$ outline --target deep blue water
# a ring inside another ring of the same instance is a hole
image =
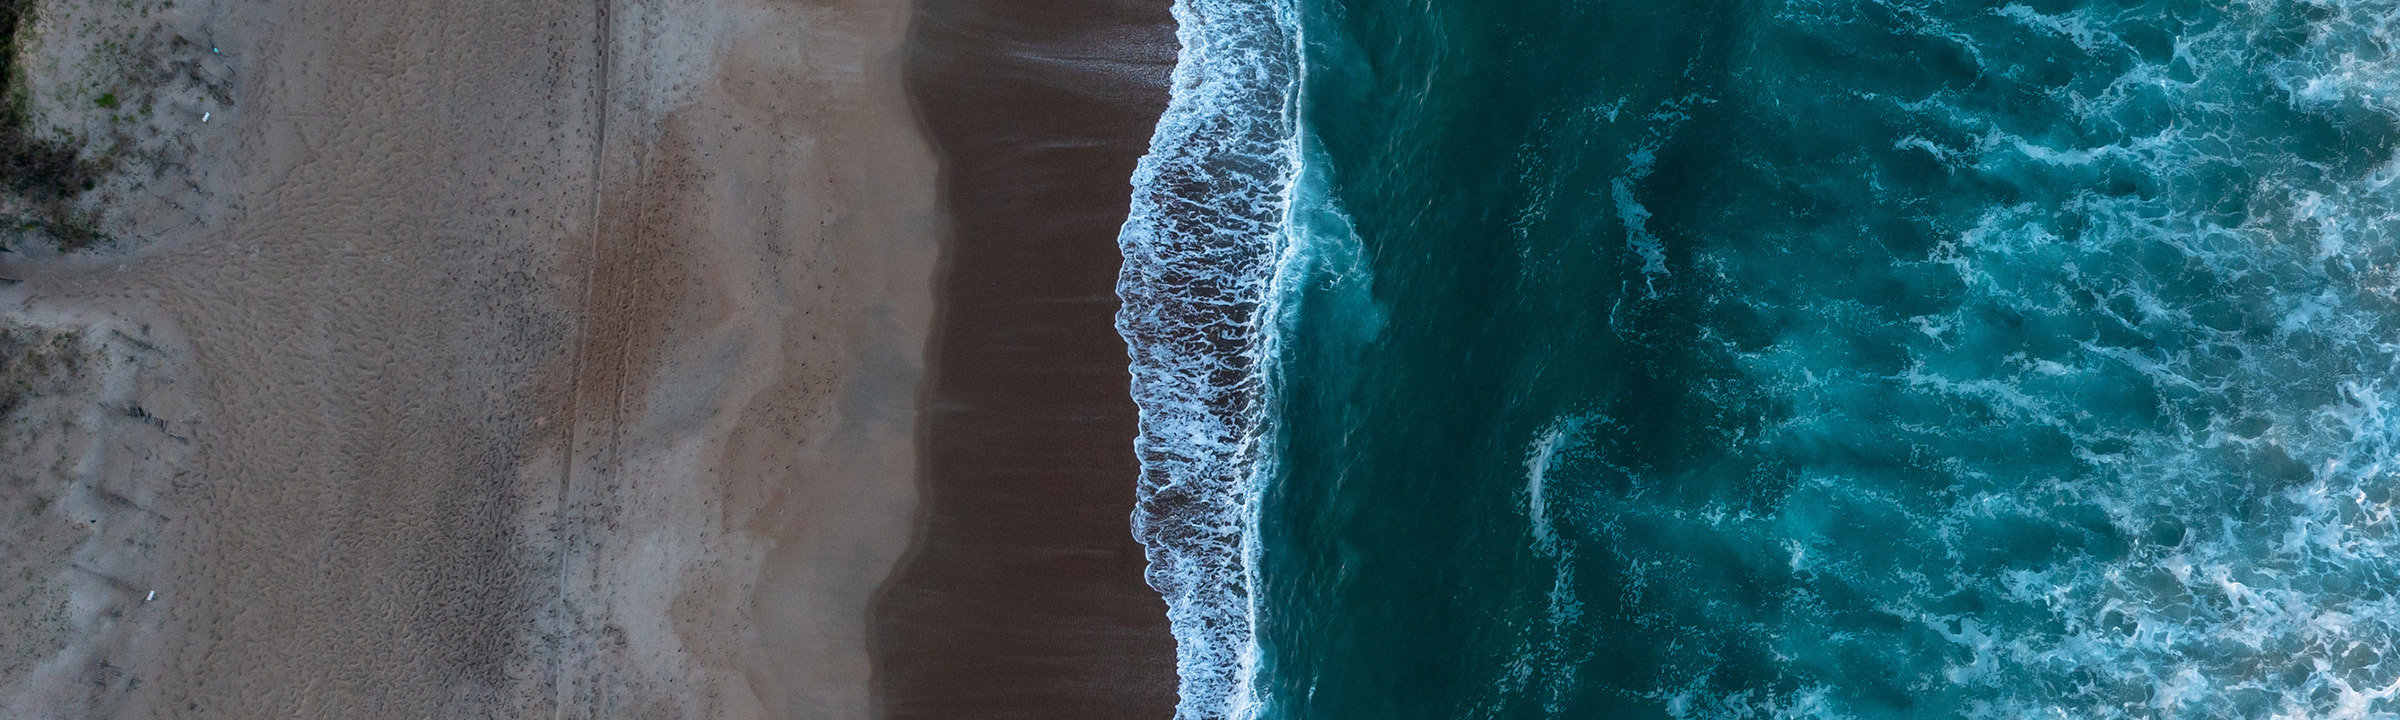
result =
[[[2378,718],[2400,712],[2400,459],[2400,63],[2398,2],[1628,2],[1616,0],[1185,0],[1176,100],[1139,175],[1122,292],[1143,417],[1144,504],[1134,516],[1181,640],[1185,718]]]

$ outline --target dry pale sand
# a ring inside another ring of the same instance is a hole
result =
[[[617,0],[511,3],[453,0],[306,3],[182,0],[160,14],[205,42],[230,100],[163,104],[158,128],[182,154],[117,222],[122,245],[91,254],[0,253],[0,314],[85,359],[0,425],[6,480],[0,618],[0,717],[351,718],[850,718],[870,715],[867,603],[912,538],[916,420],[937,249],[936,166],[898,79],[908,8],[901,0]]]

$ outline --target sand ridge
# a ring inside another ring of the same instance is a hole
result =
[[[513,4],[412,0],[400,3],[228,5],[213,35],[239,74],[234,109],[211,121],[228,147],[193,162],[193,177],[212,191],[188,219],[103,256],[0,256],[0,310],[87,329],[152,326],[173,377],[194,476],[172,483],[143,470],[167,518],[149,565],[163,596],[124,624],[133,649],[108,656],[113,680],[76,701],[4,687],[10,716],[263,717],[863,717],[870,713],[864,608],[911,535],[916,407],[935,258],[934,159],[919,136],[897,76],[905,3],[741,0]]]

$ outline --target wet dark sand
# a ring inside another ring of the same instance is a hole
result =
[[[1137,467],[1131,445],[1136,429],[1123,345],[1113,329],[1116,235],[1128,206],[1130,174],[1164,105],[1175,44],[1166,0],[920,0],[910,37],[909,86],[944,167],[943,192],[949,220],[920,437],[923,473],[919,536],[877,601],[871,624],[878,712],[891,718],[1170,718],[1175,700],[1173,649],[1161,599],[1142,582],[1143,554],[1128,530]]]

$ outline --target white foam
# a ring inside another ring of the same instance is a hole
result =
[[[1540,635],[1528,643],[1538,646],[1546,681],[1545,710],[1554,715],[1562,711],[1564,700],[1571,696],[1578,668],[1590,653],[1574,653],[1574,631],[1582,617],[1583,602],[1577,592],[1574,543],[1561,537],[1553,525],[1548,506],[1548,476],[1563,454],[1575,450],[1582,441],[1581,433],[1595,418],[1576,416],[1557,420],[1539,439],[1527,458],[1527,510],[1536,552],[1550,559],[1553,567],[1553,584],[1546,594],[1547,606]]]
[[[1253,717],[1259,712],[1253,684],[1260,659],[1255,633],[1256,486],[1272,469],[1264,438],[1277,278],[1287,271],[1291,187],[1299,166],[1295,125],[1298,67],[1297,26],[1289,8],[1277,0],[1177,0],[1173,8],[1182,47],[1173,73],[1170,102],[1135,173],[1132,207],[1119,239],[1125,262],[1117,288],[1123,303],[1116,325],[1128,344],[1141,429],[1135,445],[1142,465],[1132,529],[1149,554],[1148,582],[1163,595],[1177,643],[1181,720]]]

